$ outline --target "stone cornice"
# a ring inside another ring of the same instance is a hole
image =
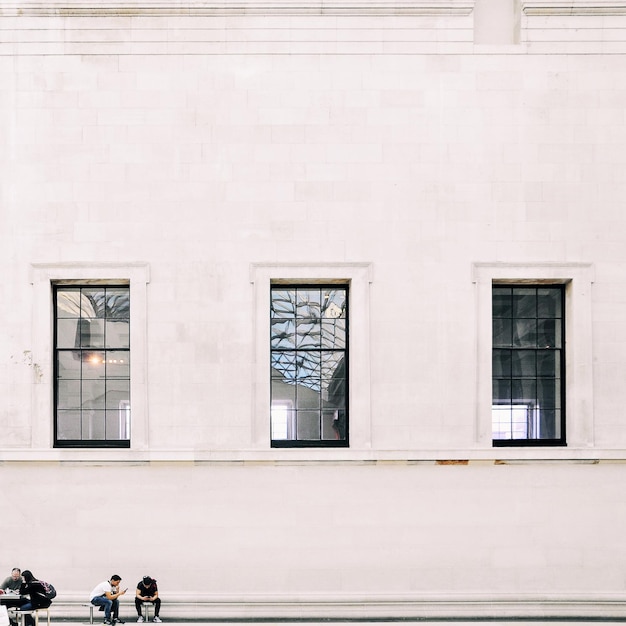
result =
[[[524,14],[530,16],[553,16],[558,15],[577,16],[598,15],[602,16],[609,15],[626,15],[626,2],[613,0],[529,0],[522,3],[522,9]]]
[[[472,13],[475,0],[269,0],[225,0],[213,1],[191,0],[184,1],[180,0],[51,0],[47,2],[25,0],[5,3],[0,8],[0,16],[87,16],[91,17],[130,16],[212,16],[235,15],[451,15],[466,16]]]

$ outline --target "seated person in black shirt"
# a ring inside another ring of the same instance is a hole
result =
[[[52,602],[46,595],[46,591],[42,583],[34,577],[34,575],[29,570],[25,570],[22,574],[23,582],[20,588],[20,595],[30,597],[19,609],[23,611],[26,611],[49,607]],[[26,626],[34,626],[34,619],[32,615],[24,615]]]
[[[159,616],[161,602],[158,593],[157,581],[148,576],[144,576],[142,580],[138,583],[136,591],[135,604],[138,615],[138,622],[143,622],[144,620],[142,613],[142,602],[150,602],[154,604],[154,617],[153,621],[158,623],[162,621]]]

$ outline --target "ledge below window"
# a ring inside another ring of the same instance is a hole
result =
[[[126,463],[130,464],[163,463],[305,465],[341,464],[384,465],[493,465],[560,463],[590,464],[607,463],[626,463],[626,449],[584,449],[568,448],[461,450],[429,450],[409,451],[405,450],[381,451],[342,449],[273,449],[265,451],[253,450],[232,451],[186,450],[147,450],[139,451],[121,448],[75,449],[16,449],[0,449],[0,463],[25,462],[63,462],[93,464]]]

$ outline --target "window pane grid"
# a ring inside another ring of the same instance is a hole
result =
[[[117,446],[128,447],[130,443],[130,381],[129,286],[95,287],[57,286],[54,291],[56,316],[55,325],[55,445],[72,447],[93,446]]]
[[[347,286],[310,286],[271,287],[270,327],[271,391],[271,438],[273,446],[322,445],[326,446],[347,445],[347,381],[346,372],[347,350]]]
[[[492,345],[492,429],[494,445],[544,444],[564,444],[565,438],[563,419],[563,365],[564,361],[563,340],[563,286],[494,286],[492,292],[493,338]]]

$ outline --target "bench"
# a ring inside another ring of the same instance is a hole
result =
[[[15,618],[19,626],[24,626],[24,615],[35,615],[35,626],[39,626],[39,611],[45,611],[47,616],[47,622],[48,626],[50,626],[50,607],[45,608],[41,608],[29,610],[22,610],[18,608],[9,609],[9,611]]]
[[[155,606],[153,602],[142,602],[142,615],[144,619],[145,622],[151,621],[150,620],[149,616],[150,612],[150,608],[152,608],[153,614],[154,616],[154,608]]]
[[[150,607],[152,607],[154,615],[154,603],[148,602],[142,602],[142,615],[145,622],[150,621],[149,617]],[[83,606],[88,607],[90,612],[89,621],[90,625],[94,623],[94,609],[100,609],[91,603],[87,604],[83,604]]]
[[[104,610],[99,607],[95,605],[90,602],[91,603],[81,605],[87,607],[88,607],[90,612],[89,621],[90,625],[94,623],[94,610]]]

